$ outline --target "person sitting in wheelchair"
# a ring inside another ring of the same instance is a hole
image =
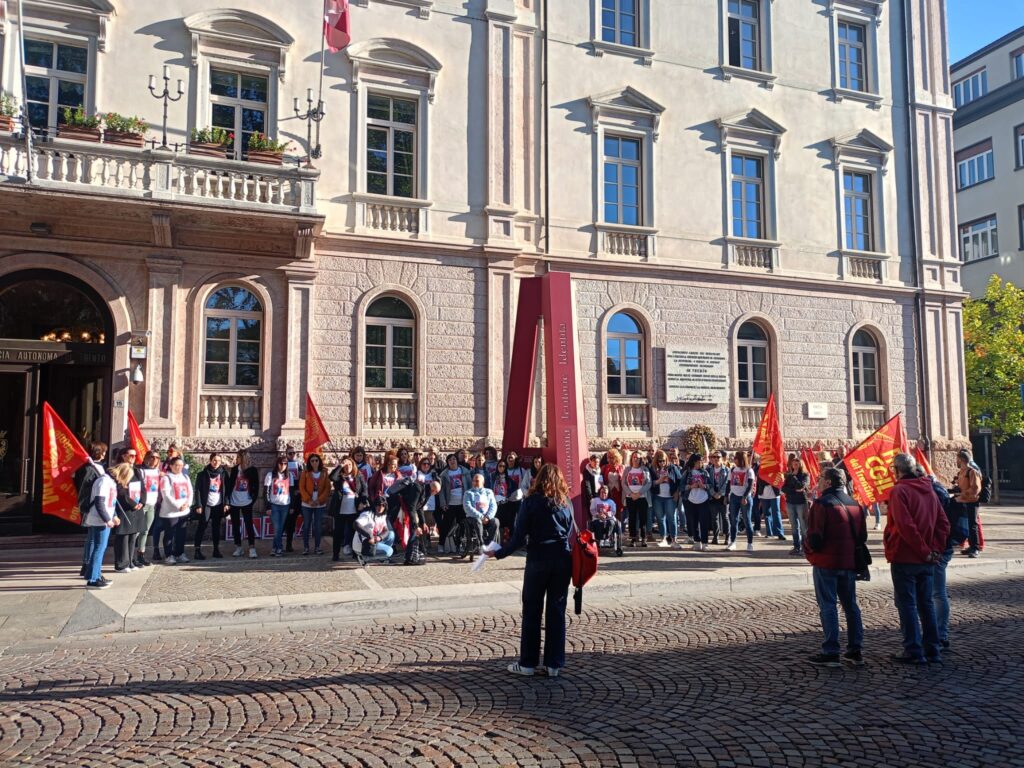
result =
[[[475,474],[472,478],[472,486],[464,492],[463,503],[463,508],[466,514],[466,526],[475,526],[478,534],[478,540],[484,544],[490,543],[496,537],[498,525],[496,517],[497,511],[497,501],[491,489],[485,487],[485,478],[483,474]]]
[[[590,507],[591,520],[589,527],[600,547],[614,547],[617,557],[622,555],[621,541],[622,535],[622,526],[616,515],[616,504],[609,496],[608,485],[601,485],[598,491],[598,495],[592,499]]]
[[[394,532],[389,526],[387,517],[388,509],[388,499],[384,496],[378,496],[374,501],[371,507],[360,514],[355,523],[355,532],[352,545],[354,552],[359,553],[363,558],[390,559],[394,551],[393,547],[395,538]]]

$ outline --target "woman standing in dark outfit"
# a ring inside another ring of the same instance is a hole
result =
[[[573,512],[566,480],[556,464],[544,464],[535,476],[529,494],[522,504],[510,541],[497,551],[487,552],[488,556],[503,559],[526,544],[527,556],[523,589],[523,612],[520,660],[509,665],[508,670],[514,674],[533,675],[538,671],[541,647],[541,619],[543,613],[545,627],[544,668],[549,676],[555,677],[565,665],[565,617],[568,588],[571,580],[572,564],[569,542]]]

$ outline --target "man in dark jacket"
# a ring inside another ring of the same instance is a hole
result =
[[[867,541],[866,517],[860,505],[848,495],[845,489],[845,473],[835,468],[829,467],[822,470],[819,482],[819,496],[808,513],[808,529],[803,543],[806,558],[813,565],[813,580],[825,639],[820,653],[810,658],[811,663],[821,666],[840,667],[839,625],[837,603],[841,604],[847,625],[847,650],[841,660],[855,666],[863,666],[862,648],[863,628],[860,610],[856,598],[855,545]]]
[[[895,603],[899,613],[904,649],[902,654],[892,656],[894,661],[911,664],[937,663],[941,661],[940,646],[933,596],[935,564],[939,562],[948,540],[950,523],[924,471],[910,455],[901,453],[894,457],[892,464],[898,478],[888,502],[888,519],[883,538],[886,560],[890,563]]]

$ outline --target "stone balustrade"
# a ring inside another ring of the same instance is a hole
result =
[[[779,248],[776,244],[753,242],[729,242],[730,256],[729,260],[731,264],[741,268],[767,272],[777,271],[779,264]]]
[[[751,434],[756,433],[762,417],[766,403],[742,403],[739,407],[739,434]]]
[[[855,431],[860,435],[868,435],[880,428],[886,422],[886,413],[884,405],[859,405],[855,407]]]
[[[882,282],[884,277],[883,268],[883,263],[877,259],[854,257],[848,258],[848,271],[851,278]]]
[[[628,401],[620,401],[614,400],[609,402],[608,408],[610,427],[609,434],[650,434],[650,409],[649,404],[646,400]]]
[[[232,388],[224,390],[209,390],[200,392],[199,417],[198,428],[200,432],[257,432],[261,431],[262,393],[258,390],[241,390]]]
[[[395,393],[373,393],[366,395],[364,399],[363,420],[364,429],[370,431],[409,432],[415,432],[417,427],[417,400],[415,394]]]

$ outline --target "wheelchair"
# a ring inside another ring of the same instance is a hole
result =
[[[479,553],[485,542],[481,538],[479,529],[475,520],[467,517],[454,526],[446,542],[446,547],[452,547],[448,550],[453,552],[453,558],[458,559],[471,558]]]

